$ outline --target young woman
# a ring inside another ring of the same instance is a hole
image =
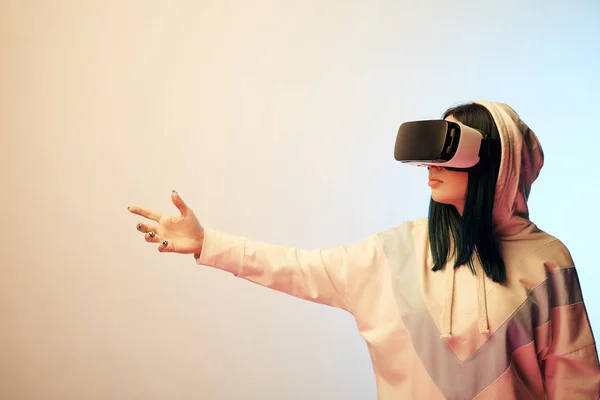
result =
[[[136,228],[145,234],[146,241],[159,244],[158,251],[193,254],[198,264],[219,268],[252,282],[308,300],[345,309],[353,315],[370,352],[380,400],[413,399],[598,399],[600,395],[600,371],[597,352],[574,264],[567,248],[557,239],[539,229],[528,218],[527,200],[530,189],[543,164],[543,152],[535,135],[512,108],[504,104],[479,101],[447,110],[443,118],[477,129],[491,139],[490,151],[477,167],[466,172],[430,166],[429,179],[432,195],[428,218],[404,223],[369,237],[361,242],[333,249],[309,251],[257,242],[202,227],[193,212],[174,191],[171,199],[182,215],[171,217],[137,207],[129,207],[130,211],[158,223],[150,225],[139,223]]]

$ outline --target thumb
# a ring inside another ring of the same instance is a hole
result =
[[[175,190],[173,190],[171,195],[173,204],[176,206],[182,215],[186,215],[188,213],[189,209],[183,200],[178,194]]]

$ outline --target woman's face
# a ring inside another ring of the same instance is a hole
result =
[[[448,170],[442,167],[429,167],[429,185],[432,191],[432,198],[437,202],[445,204],[454,205],[459,213],[462,214],[464,207],[466,196],[468,177],[468,172],[464,171],[454,171]],[[446,120],[457,122],[451,115]]]
[[[429,167],[429,185],[431,188],[433,201],[434,200],[439,203],[454,205],[459,213],[462,214],[465,202],[468,178],[468,172],[460,171],[451,171],[441,167]]]

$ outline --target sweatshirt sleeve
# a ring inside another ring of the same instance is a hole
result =
[[[543,360],[543,366],[547,399],[554,400],[568,399],[573,400],[595,400],[600,398],[600,370],[597,350],[588,316],[586,310],[576,270],[572,267],[560,270],[556,270],[551,273],[551,297],[550,322],[551,338]]]
[[[235,276],[272,289],[303,299],[343,309],[352,312],[348,296],[350,285],[359,286],[361,279],[368,278],[370,270],[385,262],[385,256],[376,234],[360,242],[330,249],[306,250],[253,241],[246,238],[205,228],[205,235],[201,255],[195,255],[197,264],[209,266],[229,272]]]

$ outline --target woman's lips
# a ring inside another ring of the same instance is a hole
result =
[[[441,180],[433,178],[430,178],[428,184],[429,186],[433,188],[439,186],[442,182]]]

